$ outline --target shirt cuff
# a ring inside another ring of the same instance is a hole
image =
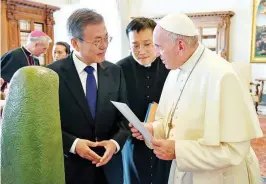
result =
[[[117,148],[115,153],[119,152],[120,148],[119,144],[114,140],[112,139],[109,140],[113,142],[114,142],[116,146],[116,148]]]
[[[71,147],[70,150],[71,153],[76,154],[75,149],[77,142],[77,141],[80,139],[76,138]]]

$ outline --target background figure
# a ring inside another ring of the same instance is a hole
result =
[[[4,81],[4,79],[0,77],[0,84],[1,88],[0,95],[0,122],[1,124],[2,113],[5,103],[5,98],[7,94],[8,90],[8,83]]]
[[[147,129],[154,137],[151,142],[155,154],[159,158],[165,160],[173,160],[169,177],[169,184],[216,184],[220,183],[227,184],[259,184],[261,181],[260,171],[258,161],[254,152],[250,146],[250,140],[262,136],[258,118],[250,94],[243,82],[234,70],[231,64],[198,42],[197,29],[190,18],[186,14],[174,13],[162,18],[154,30],[154,42],[166,68],[171,69],[164,85],[158,108],[156,114],[156,121],[151,124],[144,125]],[[143,138],[139,132],[134,128],[132,128],[133,136],[139,139]]]
[[[40,65],[38,58],[41,54],[45,54],[46,53],[49,46],[49,43],[52,41],[49,36],[47,36],[44,32],[38,31],[32,31],[29,35],[27,39],[27,43],[26,45],[7,52],[1,58],[1,76],[5,81],[10,82],[11,79],[14,73],[20,68],[25,66],[34,65]]]
[[[108,34],[102,15],[99,14],[89,9],[84,8],[77,10],[71,14],[67,21],[67,28],[74,51],[67,58],[59,60],[48,66],[50,68],[57,72],[59,76],[59,85],[60,111],[63,139],[64,157],[66,184],[123,184],[123,170],[121,150],[129,135],[127,122],[110,101],[117,101],[127,103],[125,79],[121,67],[106,61],[105,60],[105,54],[111,38]]]
[[[160,58],[156,56],[156,52],[153,40],[153,31],[156,25],[155,21],[147,18],[136,18],[129,23],[126,29],[126,33],[129,40],[132,55],[129,56],[116,63],[121,66],[125,75],[127,90],[127,95],[129,103],[129,106],[140,120],[144,122],[149,103],[156,102],[158,104],[164,83],[169,71],[165,67]],[[154,155],[153,151],[148,148],[143,141],[130,137],[126,143],[123,150],[123,155],[125,183],[128,184],[162,184],[167,183],[171,164],[171,161],[164,161],[159,159]]]
[[[4,81],[4,79],[0,77],[0,81],[1,91],[0,90],[1,96],[0,94],[1,98],[0,99],[3,100],[5,99],[8,89],[8,83]]]
[[[70,53],[70,45],[66,42],[58,41],[60,42],[56,42],[53,48],[53,55],[54,61],[56,61],[67,57]]]

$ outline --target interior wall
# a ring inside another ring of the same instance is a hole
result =
[[[230,49],[229,53],[230,57],[230,62],[243,62],[250,63],[250,55],[252,27],[252,22],[253,0],[225,0],[221,1],[213,0],[199,0],[201,1],[189,0],[184,1],[182,0],[130,0],[130,17],[164,15],[168,13],[177,11],[190,13],[195,12],[201,12],[224,11],[232,11],[236,14],[231,18],[230,37]],[[253,79],[260,78],[266,78],[266,63],[262,63],[258,64],[252,64],[252,75]]]

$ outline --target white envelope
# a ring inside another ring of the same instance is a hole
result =
[[[128,104],[112,101],[111,101],[116,108],[120,111],[129,122],[133,124],[133,125],[143,136],[145,140],[146,141],[151,145],[152,145],[151,142],[150,142],[153,137],[152,136],[146,129],[141,122],[137,117],[127,105]]]

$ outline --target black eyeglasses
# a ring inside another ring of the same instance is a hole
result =
[[[80,38],[77,38],[80,40],[87,43],[95,45],[95,47],[100,48],[100,47],[103,43],[107,43],[108,44],[112,41],[112,37],[110,36],[107,37],[103,39],[100,39],[96,41],[92,42],[86,41],[84,39]]]

